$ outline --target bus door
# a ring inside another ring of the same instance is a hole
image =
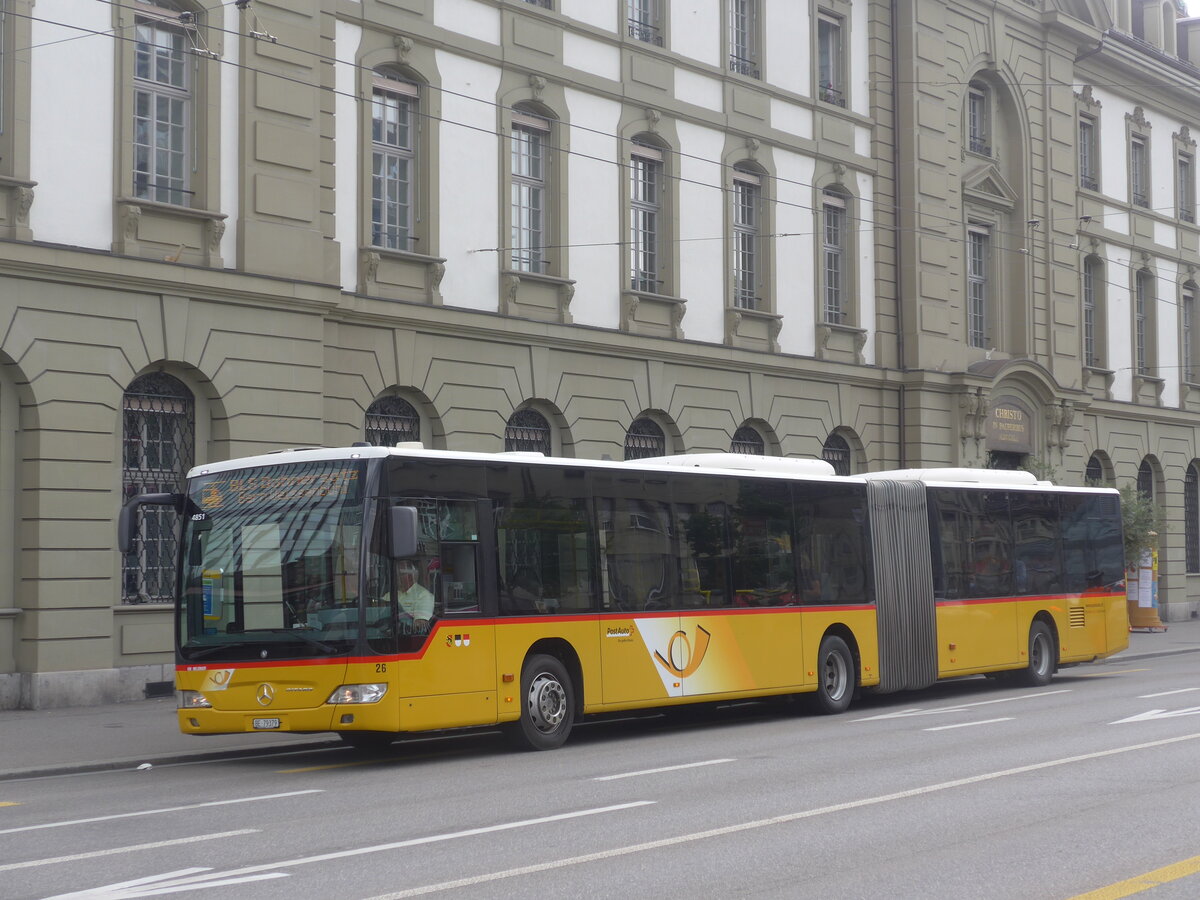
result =
[[[1013,535],[1007,491],[932,489],[940,538],[942,568],[934,585],[941,581],[937,607],[938,664],[941,674],[1017,664],[1023,643],[1018,637]]]
[[[603,703],[610,704],[634,703],[683,696],[681,678],[672,676],[662,658],[671,652],[670,639],[680,628],[677,610],[681,576],[672,553],[672,526],[665,480],[639,474],[611,475],[597,475],[595,485],[601,612],[599,620]]]
[[[488,621],[496,611],[485,612],[483,598],[495,598],[494,548],[491,503],[485,499],[405,498],[397,501],[418,508],[420,555],[415,559],[395,562],[401,654],[395,688],[400,695],[401,726],[406,729],[450,727],[494,721],[496,706],[496,665],[495,626]]]

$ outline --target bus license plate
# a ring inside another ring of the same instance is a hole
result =
[[[278,729],[282,721],[278,718],[254,718],[252,721],[252,727],[255,729]]]

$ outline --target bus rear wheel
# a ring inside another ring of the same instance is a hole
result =
[[[847,644],[842,638],[835,635],[827,635],[822,641],[818,652],[817,669],[818,684],[815,699],[815,705],[820,712],[827,714],[835,714],[843,712],[848,708],[852,699],[855,683],[853,656]]]
[[[1048,626],[1043,621],[1034,621],[1030,627],[1028,650],[1028,662],[1026,668],[1016,673],[1015,680],[1020,684],[1033,687],[1044,686],[1050,682],[1055,670],[1056,656],[1054,638]]]
[[[548,655],[536,655],[529,658],[523,667],[521,681],[521,713],[517,722],[507,726],[506,733],[511,743],[517,748],[527,750],[545,750],[557,748],[567,740],[574,721],[575,701],[574,689],[567,671],[559,659]]]

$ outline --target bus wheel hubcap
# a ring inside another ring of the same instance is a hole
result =
[[[827,657],[824,669],[824,684],[827,695],[836,700],[841,696],[845,688],[846,674],[842,658],[837,653],[832,653]]]
[[[536,676],[530,686],[528,698],[528,708],[532,722],[539,731],[549,732],[558,727],[566,713],[566,695],[563,686],[551,676],[543,673]]]

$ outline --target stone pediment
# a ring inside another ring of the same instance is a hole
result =
[[[988,164],[968,173],[964,179],[963,186],[964,197],[971,203],[982,204],[1002,209],[1009,210],[1016,206],[1018,197],[1016,192],[994,165]]]

